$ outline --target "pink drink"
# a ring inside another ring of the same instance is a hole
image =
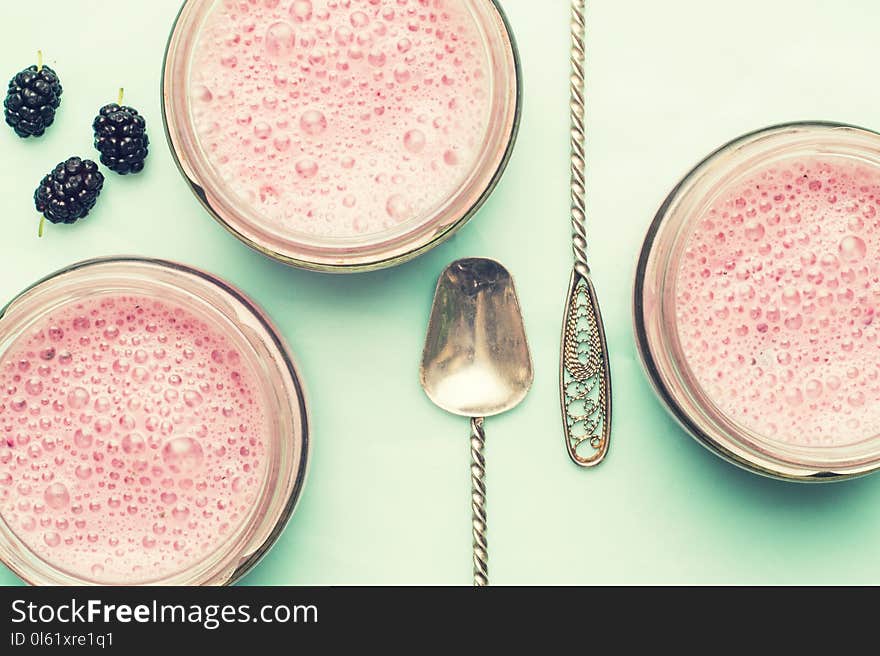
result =
[[[480,29],[464,0],[220,0],[207,17],[194,51],[190,92],[195,128],[209,161],[235,195],[256,209],[272,231],[283,235],[308,234],[334,238],[364,237],[384,232],[426,216],[446,202],[472,175],[487,133],[491,101],[490,65]]]
[[[757,433],[787,443],[808,446],[842,446],[880,435],[880,351],[875,317],[880,295],[880,170],[845,157],[819,156],[806,159],[787,159],[761,169],[724,190],[700,216],[684,254],[676,283],[676,306],[679,337],[691,371],[711,399],[726,415]]]
[[[264,482],[267,423],[255,374],[216,325],[184,308],[153,297],[106,294],[59,306],[2,353],[0,368],[0,516],[24,544],[46,562],[78,578],[104,583],[139,583],[178,574],[213,554],[247,517]]]

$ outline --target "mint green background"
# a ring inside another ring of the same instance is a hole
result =
[[[591,257],[608,329],[614,378],[615,425],[611,456],[599,471],[584,472],[569,464],[562,441],[556,386],[559,330],[568,269],[568,2],[564,0],[502,0],[520,44],[526,88],[523,128],[510,168],[489,204],[455,239],[412,263],[377,273],[339,277],[290,270],[245,248],[216,225],[194,200],[174,166],[162,132],[159,98],[161,58],[179,0],[42,0],[35,4],[3,2],[0,71],[6,77],[30,63],[40,47],[65,82],[64,102],[57,123],[43,139],[22,141],[0,128],[0,299],[6,300],[39,277],[81,258],[124,253],[173,258],[218,273],[253,296],[273,317],[294,351],[309,390],[314,448],[309,482],[297,514],[276,547],[245,581],[251,584],[467,584],[471,578],[467,422],[434,408],[419,389],[417,370],[434,284],[445,263],[462,256],[483,255],[501,259],[516,277],[536,367],[535,388],[520,409],[487,422],[491,573],[493,583],[880,583],[880,477],[813,487],[763,480],[720,461],[687,437],[666,415],[644,379],[633,343],[630,313],[631,275],[644,231],[666,193],[692,164],[721,143],[748,130],[787,120],[816,118],[880,127],[880,87],[876,78],[878,6],[871,0],[830,3],[817,0],[740,0],[736,2],[603,0],[589,3],[589,170]],[[31,193],[42,175],[67,155],[92,156],[90,122],[99,106],[114,99],[118,86],[147,115],[154,145],[146,174],[135,178],[110,177],[95,214],[73,228],[51,226],[46,238],[38,242]],[[18,582],[3,569],[0,584]]]

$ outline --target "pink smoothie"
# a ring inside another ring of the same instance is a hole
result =
[[[428,216],[466,182],[473,170],[488,128],[491,87],[489,62],[479,27],[464,0],[220,0],[208,16],[195,47],[190,92],[196,130],[211,165],[236,196],[255,209],[271,231],[284,235],[307,233],[331,238],[370,236]]]
[[[58,308],[3,353],[0,366],[0,517],[37,556],[79,578],[106,583],[137,583],[178,574],[213,552],[246,518],[260,491],[266,466],[264,454],[267,424],[255,375],[230,342],[214,325],[180,306],[152,298],[106,295]]]
[[[703,212],[689,241],[677,279],[676,296],[678,331],[689,367],[711,399],[732,419],[766,437],[793,444],[814,446],[851,444],[880,434],[880,349],[876,316],[880,298],[880,175],[877,167],[842,157],[822,156],[810,159],[788,159],[767,167],[728,188]]]

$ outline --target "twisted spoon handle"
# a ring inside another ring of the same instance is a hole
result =
[[[606,456],[610,445],[611,427],[611,380],[607,346],[602,318],[588,263],[586,230],[585,79],[586,50],[585,0],[571,0],[571,69],[570,86],[571,148],[571,221],[574,268],[569,285],[563,323],[560,368],[560,396],[566,445],[569,456],[577,466],[589,468],[600,464]]]
[[[473,549],[473,566],[474,586],[488,586],[488,562],[485,464],[484,449],[485,445],[484,418],[473,418],[471,422],[471,436],[470,440],[471,450],[472,514]]]
[[[572,243],[575,262],[575,269],[580,276],[588,278],[590,271],[587,258],[586,220],[585,107],[585,69],[586,61],[585,42],[586,30],[584,13],[585,9],[585,0],[572,0],[571,28],[571,44],[570,109],[571,131],[571,213]]]

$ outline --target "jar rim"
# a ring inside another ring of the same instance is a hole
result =
[[[195,41],[186,44],[184,37],[197,35],[201,25],[193,24],[197,11],[207,9],[216,0],[184,0],[167,43],[162,69],[163,91],[161,99],[164,130],[176,165],[199,202],[224,229],[251,248],[271,258],[300,268],[333,273],[345,273],[381,269],[409,261],[449,239],[475,215],[495,190],[510,160],[518,135],[522,112],[522,72],[520,55],[510,23],[498,0],[463,0],[470,5],[486,9],[495,38],[503,49],[503,73],[507,78],[493,96],[492,109],[502,108],[503,120],[489,121],[484,144],[467,176],[438,206],[403,224],[402,230],[370,235],[370,239],[338,238],[300,234],[282,237],[266,228],[260,214],[225,187],[205,157],[200,155],[199,140],[190,120],[186,88],[177,78],[182,70],[187,72]],[[479,25],[488,49],[494,35],[486,35],[485,25]]]
[[[637,263],[633,291],[633,321],[637,348],[648,379],[663,404],[677,422],[702,445],[723,458],[747,470],[773,478],[806,482],[837,481],[864,475],[880,469],[880,436],[871,436],[859,442],[858,454],[852,453],[854,445],[823,447],[794,447],[761,435],[737,422],[720,410],[692,377],[688,378],[689,367],[679,345],[676,356],[678,337],[677,322],[667,317],[662,306],[670,300],[667,279],[678,273],[670,263],[673,250],[688,240],[684,224],[698,212],[693,210],[710,195],[712,180],[719,188],[723,183],[723,175],[743,166],[740,176],[771,161],[773,155],[781,157],[793,154],[815,142],[818,135],[826,149],[819,154],[842,154],[843,146],[830,146],[827,141],[852,139],[851,148],[858,141],[871,142],[872,166],[880,167],[880,133],[850,124],[826,121],[797,121],[775,125],[750,132],[732,140],[705,157],[678,182],[661,205],[647,231]],[[690,202],[690,214],[680,207]]]
[[[264,312],[244,293],[220,278],[202,270],[172,261],[134,256],[114,256],[84,260],[55,271],[25,288],[0,310],[0,326],[13,316],[13,327],[0,329],[0,340],[14,342],[25,328],[53,309],[64,306],[73,300],[109,290],[105,283],[111,281],[124,291],[154,295],[159,291],[173,290],[200,303],[198,311],[208,319],[225,323],[241,332],[242,342],[251,352],[252,360],[270,360],[271,372],[261,391],[285,402],[277,408],[283,419],[272,430],[273,452],[261,488],[248,513],[228,538],[216,544],[210,552],[183,569],[154,580],[145,580],[137,585],[228,585],[234,583],[254,567],[280,536],[298,504],[306,481],[310,454],[309,416],[305,391],[295,361],[278,331]],[[0,515],[0,560],[25,582],[34,585],[94,585],[95,581],[56,566],[37,555],[8,527]],[[54,301],[51,296],[60,289],[67,291],[68,296]],[[144,280],[155,285],[151,288],[145,286]],[[75,296],[67,287],[80,291]]]

